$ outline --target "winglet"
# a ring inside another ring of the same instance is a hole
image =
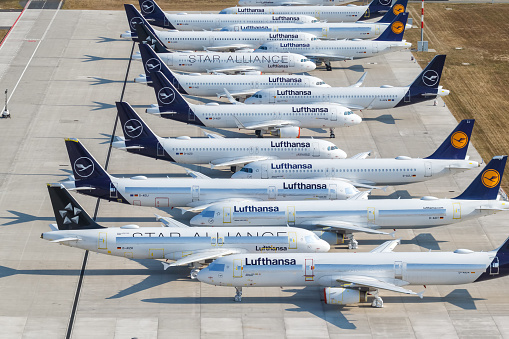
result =
[[[419,298],[423,299],[423,295],[426,290],[425,288],[423,291],[417,293],[417,294],[419,297]]]
[[[225,92],[225,96],[227,97],[230,102],[231,103],[237,105],[242,105],[245,103],[242,103],[236,100],[229,92],[226,88],[223,88],[224,92]]]
[[[367,72],[365,72],[359,79],[356,83],[350,86],[351,87],[360,87],[363,83],[367,75]]]

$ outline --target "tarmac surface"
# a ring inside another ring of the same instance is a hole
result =
[[[133,260],[90,253],[76,303],[75,298],[85,251],[49,243],[39,238],[54,218],[45,183],[63,180],[72,173],[64,143],[66,137],[78,137],[97,159],[104,164],[116,116],[115,103],[120,98],[132,43],[117,38],[127,27],[124,11],[59,11],[51,9],[27,9],[0,50],[0,90],[9,88],[11,119],[0,119],[0,295],[0,338],[84,338],[261,338],[336,338],[340,337],[443,338],[473,337],[498,338],[509,336],[509,297],[505,289],[509,279],[505,278],[474,284],[454,286],[427,286],[423,299],[382,290],[384,309],[372,309],[369,303],[340,307],[323,304],[319,288],[245,288],[242,303],[234,303],[234,288],[212,286],[189,280],[187,267],[165,270],[156,260]],[[359,126],[336,130],[334,142],[350,155],[370,150],[378,157],[412,156],[423,157],[432,153],[458,123],[440,99],[436,107],[432,102],[383,111],[362,111],[364,122]],[[440,228],[396,231],[402,242],[395,251],[444,251],[466,248],[473,250],[490,250],[500,245],[509,234],[505,213]],[[406,51],[359,61],[335,63],[332,73],[322,67],[311,73],[334,86],[347,86],[356,82],[364,71],[369,71],[364,86],[408,85],[421,70]],[[423,183],[388,188],[387,192],[373,193],[402,199],[422,196],[453,197],[459,194],[482,169],[478,169]],[[148,174],[152,176],[185,175],[182,167],[112,149],[108,172],[121,176]],[[153,213],[162,213],[157,209],[128,206],[102,201],[99,206],[97,221],[107,226],[135,223],[141,226],[156,226]],[[124,97],[139,113],[156,101],[152,89],[146,86],[132,83],[132,79],[143,71],[141,63],[133,61]],[[143,114],[143,118],[156,133],[162,136],[203,136],[199,128]],[[360,251],[369,251],[389,238],[383,236],[356,234]],[[92,216],[97,202],[93,198],[77,194],[77,199]],[[228,177],[229,171],[190,166],[209,175]],[[252,137],[252,133],[234,130],[212,130],[227,136]],[[328,139],[328,131],[305,131],[304,135]],[[468,152],[473,160],[481,161],[473,146]],[[344,246],[338,246],[332,251],[348,251]],[[70,318],[74,309],[76,314],[70,328]],[[412,290],[421,291],[423,286],[412,286]]]

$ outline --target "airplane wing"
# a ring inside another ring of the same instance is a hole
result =
[[[390,233],[379,231],[375,229],[362,226],[352,223],[343,221],[327,220],[323,220],[312,223],[316,226],[325,227],[330,227],[335,229],[339,229],[354,232],[361,232],[373,234],[378,234],[391,235]]]
[[[186,170],[187,174],[192,177],[194,178],[207,179],[211,179],[210,177],[202,173],[194,171],[187,169]]]
[[[167,217],[163,217],[159,215],[155,214],[156,218],[156,221],[160,221],[163,223],[164,227],[170,227],[185,228],[190,227],[186,225],[177,221],[172,218]]]
[[[353,58],[351,57],[342,56],[325,54],[317,53],[307,53],[303,55],[312,60],[323,61],[336,61],[353,60]]]
[[[351,87],[359,87],[363,84],[363,80],[364,82],[366,75],[367,77],[367,72],[365,72],[359,79],[356,83],[350,86]]]
[[[208,132],[204,131],[203,130],[204,135],[208,137],[208,138],[219,139],[224,139],[224,137],[218,134]]]
[[[243,72],[254,71],[258,71],[260,70],[256,67],[248,66],[239,66],[231,68],[213,69],[209,69],[208,68],[207,73],[226,73],[235,74]]]
[[[203,49],[207,51],[226,52],[235,51],[240,50],[253,49],[253,46],[245,44],[232,44],[234,45],[223,46],[207,47]]]
[[[169,267],[185,265],[209,259],[216,259],[216,258],[228,255],[241,253],[242,251],[238,249],[233,248],[227,249],[221,249],[218,248],[214,249],[203,250],[197,251],[174,262],[170,264],[162,261],[165,271]]]
[[[267,156],[244,156],[246,157],[231,158],[227,158],[217,159],[213,161],[210,163],[211,167],[212,168],[222,166],[243,165],[251,162],[265,160],[275,159],[275,157]]]
[[[252,95],[256,93],[256,92],[260,90],[258,89],[254,90],[250,90],[235,92],[230,92],[229,94],[233,97],[247,97]],[[227,97],[226,93],[219,93],[217,94],[218,98]]]
[[[347,286],[350,287],[361,286],[387,290],[406,294],[417,295],[421,298],[424,291],[419,293],[414,292],[412,291],[396,285],[392,283],[380,280],[372,277],[362,276],[341,276],[333,278],[340,283],[348,283],[356,286]]]
[[[349,158],[352,159],[364,159],[368,157],[371,153],[371,151],[367,151],[369,152],[362,152],[355,155]]]
[[[251,199],[241,198],[242,199],[236,198],[238,199],[221,199],[202,201],[193,202],[187,205],[192,208],[183,211],[192,212],[200,212],[207,208],[208,207],[214,205],[218,203],[233,202],[247,202],[262,201],[262,199],[258,199],[250,198]]]
[[[347,200],[359,200],[368,199],[368,195],[372,192],[370,191],[361,191],[348,198]]]
[[[246,124],[242,123],[235,115],[234,117],[235,119],[238,127],[241,128],[253,130],[258,129],[271,128],[275,128],[289,126],[299,126],[301,122],[294,120],[269,120],[261,122],[258,122]]]
[[[374,249],[369,252],[371,253],[375,253],[392,252],[395,247],[401,242],[401,239],[397,239],[395,240],[387,241],[382,244]]]
[[[89,190],[93,190],[97,188],[94,187],[76,187],[72,188],[67,188],[68,191],[76,191]]]

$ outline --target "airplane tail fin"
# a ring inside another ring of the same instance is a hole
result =
[[[131,32],[131,37],[133,41],[138,41],[138,37],[136,33],[137,26],[142,25],[144,25],[155,34],[154,30],[153,29],[144,18],[141,14],[133,5],[129,4],[124,4],[124,6],[127,18]]]
[[[146,20],[150,22],[152,25],[164,28],[171,29],[176,29],[166,18],[165,14],[155,1],[151,0],[139,0],[139,4],[140,6],[141,12]]]
[[[103,226],[98,225],[76,201],[65,188],[58,184],[48,184],[47,186],[55,217],[59,230],[95,229],[104,228]]]
[[[174,86],[180,93],[184,94],[188,94],[185,90],[180,84],[178,80],[173,73],[159,57],[155,51],[147,44],[139,44],[140,53],[141,55],[143,64],[146,72],[147,80],[149,82],[149,86],[153,86],[152,82],[152,78],[151,74],[157,71],[162,72],[165,76]]]
[[[391,23],[378,38],[374,39],[374,41],[402,41],[408,17],[408,12],[404,12],[398,14]]]
[[[125,140],[119,142],[119,141],[113,143],[114,147],[126,150],[127,151],[158,159],[162,159],[174,162],[174,161],[166,151],[160,142],[162,139],[155,134],[127,102],[116,102],[117,109]]]
[[[507,159],[507,156],[494,156],[485,168],[475,179],[463,193],[454,199],[473,200],[493,200],[497,199],[498,194]]]
[[[396,17],[401,13],[405,12],[408,2],[408,0],[399,0],[394,3],[394,4],[391,9],[387,11],[387,12],[381,19],[376,22],[378,23],[389,23],[393,22]]]
[[[391,9],[392,1],[388,0],[372,0],[362,18],[365,19],[371,18],[375,16],[379,16],[381,12],[387,11]]]
[[[148,24],[139,24],[135,26],[136,31],[137,41],[141,44],[146,44],[150,45],[153,50],[157,53],[171,53],[164,45],[164,44],[159,38],[156,33],[152,30]]]
[[[475,123],[475,119],[465,119],[460,122],[457,126],[439,147],[434,153],[425,159],[465,159],[469,144],[473,128]]]

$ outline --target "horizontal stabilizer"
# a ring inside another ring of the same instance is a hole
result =
[[[207,260],[215,259],[223,256],[241,253],[241,250],[237,249],[214,249],[210,250],[206,250],[194,252],[194,253],[176,261],[168,265],[168,267],[187,265],[193,263],[202,261]]]
[[[191,171],[193,170],[186,169],[186,173],[190,176],[197,179],[211,179],[210,177],[202,173],[195,171]]]
[[[226,159],[224,158],[215,160],[211,162],[211,168],[213,168],[223,166],[243,165],[245,164],[256,161],[269,160],[274,159],[274,157],[266,156],[244,156],[246,157],[242,157]]]
[[[382,244],[374,249],[369,252],[371,253],[377,253],[392,252],[396,246],[400,244],[401,243],[401,239],[397,239],[395,240],[387,241]]]
[[[347,222],[327,220],[312,223],[316,226],[326,227],[330,227],[335,229],[339,229],[352,232],[361,232],[373,234],[377,234],[390,235],[390,233],[379,231],[375,229],[361,226],[357,225]]]
[[[188,228],[189,226],[175,220],[175,219],[168,217],[163,217],[159,215],[155,214],[156,218],[156,221],[159,221],[163,223],[164,225],[164,227],[171,227],[184,228]]]

